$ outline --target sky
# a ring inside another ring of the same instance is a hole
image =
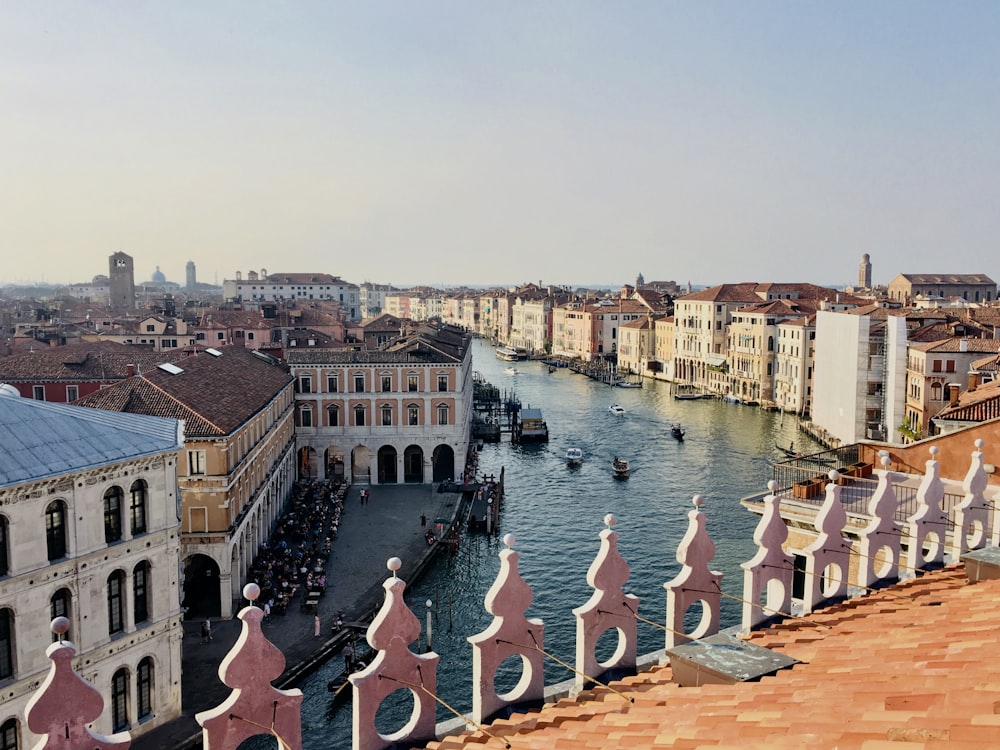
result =
[[[840,1],[447,0],[282,2],[3,0],[0,11],[0,282],[82,283],[108,271],[108,256],[121,250],[134,258],[137,282],[150,279],[157,265],[168,279],[183,283],[186,261],[195,261],[199,281],[219,283],[250,271],[331,273],[349,281],[412,285],[621,284],[644,278],[707,285],[747,280],[855,284],[862,253],[871,255],[874,283],[887,283],[899,273],[985,273],[1000,280],[995,258],[1000,222],[1000,2]]]

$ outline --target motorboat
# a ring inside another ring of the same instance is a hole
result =
[[[613,404],[609,406],[609,410],[612,414],[619,415],[623,415],[626,413],[625,409],[621,406],[617,404]]]
[[[495,352],[495,356],[499,359],[507,361],[517,361],[519,358],[518,352],[512,348],[498,347]]]
[[[517,375],[519,374],[519,370],[515,367],[509,367],[505,368],[505,373],[509,375]]]
[[[679,424],[675,424],[671,426],[671,434],[676,440],[683,441],[685,433],[683,427]]]
[[[630,469],[629,461],[615,456],[612,462],[612,468],[615,479],[626,479],[629,477]]]
[[[582,461],[583,455],[582,450],[576,447],[571,447],[567,449],[566,455],[566,459],[569,464],[578,464]]]
[[[699,390],[692,384],[680,384],[675,387],[674,396],[675,400],[696,400],[709,397],[709,395]]]
[[[637,382],[622,380],[623,381],[618,381],[613,384],[617,387],[626,388],[641,388],[643,383]]]
[[[728,403],[732,403],[739,404],[743,403],[741,397],[731,394],[726,394],[723,396],[723,400]]]

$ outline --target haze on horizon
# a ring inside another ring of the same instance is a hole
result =
[[[185,262],[194,260],[200,281],[217,282],[251,270],[329,272],[350,281],[431,285],[626,282],[637,276],[703,284],[754,280],[854,284],[861,254],[871,254],[875,283],[886,283],[899,273],[985,273],[993,275],[1000,189],[1000,4],[980,1],[835,3],[552,0],[548,2],[211,2],[141,3],[8,0],[0,5],[0,282],[84,282],[107,271],[107,256],[120,250],[134,257],[137,282],[149,279],[157,266],[171,280],[183,283]]]

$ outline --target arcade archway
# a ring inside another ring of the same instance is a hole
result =
[[[187,620],[221,616],[220,569],[218,563],[208,555],[194,554],[184,560],[184,577],[182,606]]]
[[[410,445],[404,451],[404,483],[423,483],[423,451],[421,447],[416,445]]]
[[[437,446],[434,450],[432,456],[433,476],[431,481],[438,482],[447,480],[456,476],[455,465],[455,456],[454,451],[451,446],[444,444]]]
[[[378,481],[380,484],[384,483],[393,484],[398,482],[397,463],[397,459],[398,455],[396,449],[392,446],[384,446],[379,449],[377,458],[378,470]]]

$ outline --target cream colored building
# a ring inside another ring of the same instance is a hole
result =
[[[296,384],[296,428],[299,468],[309,476],[343,478],[352,483],[428,483],[455,477],[463,471],[469,443],[472,408],[472,358],[469,334],[453,327],[427,325],[416,326],[378,351],[354,351],[343,349],[319,349],[290,351],[287,356]]]
[[[809,413],[812,393],[812,374],[815,350],[815,316],[807,316],[780,322],[776,325],[777,341],[776,361],[774,380],[774,402],[778,409],[805,416]]]
[[[22,720],[26,704],[51,667],[44,650],[53,639],[49,624],[55,616],[65,616],[71,624],[67,637],[79,650],[75,668],[104,695],[105,710],[93,729],[106,734],[127,729],[135,737],[181,715],[181,610],[179,588],[178,460],[183,446],[183,426],[179,421],[132,414],[103,414],[91,409],[20,398],[10,386],[0,386],[0,434],[6,459],[0,462],[0,683],[3,687],[0,715],[5,744],[19,736],[17,747],[31,747],[38,739]]]

